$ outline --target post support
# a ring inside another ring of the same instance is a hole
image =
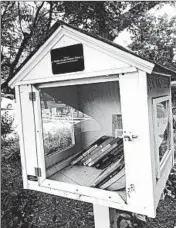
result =
[[[116,210],[108,207],[95,204],[93,204],[94,217],[95,227],[96,228],[117,228],[117,217]]]

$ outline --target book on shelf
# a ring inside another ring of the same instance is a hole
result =
[[[106,189],[113,184],[119,180],[125,175],[125,172],[124,163],[123,166],[120,167],[115,171],[108,177],[103,180],[102,182],[97,185],[97,187],[101,188],[102,189]]]
[[[96,148],[107,139],[111,136],[102,136],[102,137],[98,139],[89,146],[81,151],[80,153],[81,155],[76,157],[71,163],[71,165],[75,165],[80,162],[82,162],[80,161],[84,158],[91,152]]]
[[[116,161],[107,167],[96,179],[93,183],[92,186],[95,187],[107,177],[115,171],[121,166],[121,163],[123,158],[120,158],[120,159]]]
[[[82,162],[84,165],[87,165],[93,157],[95,157],[98,152],[99,154],[99,152],[104,150],[108,147],[110,147],[110,143],[114,138],[115,137],[110,137],[107,139],[102,143],[94,150],[83,159]]]
[[[103,149],[102,149],[99,151],[93,156],[88,160],[87,159],[87,164],[88,166],[92,166],[96,164],[99,161],[106,156],[111,152],[114,150],[115,151],[117,146],[121,144],[122,142],[121,138],[117,138],[114,140],[110,142],[112,143],[110,143]]]
[[[123,155],[123,144],[121,145],[119,145],[112,150],[111,151],[110,153],[109,153],[101,159],[94,165],[92,166],[96,166],[95,167],[100,169],[104,169],[114,162],[115,161],[120,159]]]

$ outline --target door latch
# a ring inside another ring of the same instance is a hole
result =
[[[35,173],[37,177],[41,177],[41,168],[35,167]]]
[[[123,137],[125,140],[126,141],[132,141],[134,139],[138,138],[138,136],[133,134],[130,132],[128,132],[124,131]]]

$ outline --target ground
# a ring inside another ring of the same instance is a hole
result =
[[[22,182],[21,168],[18,137],[17,136],[12,139],[9,135],[2,143],[2,214],[2,228],[46,228],[85,228],[94,228],[94,222],[92,205],[87,203],[42,193],[23,189]],[[146,223],[142,224],[137,222],[135,228],[175,228],[176,216],[176,186],[174,190],[171,183],[172,194],[166,195],[165,199],[160,201],[157,211],[157,215],[155,219],[148,219]],[[176,177],[176,173],[174,173],[174,177]]]

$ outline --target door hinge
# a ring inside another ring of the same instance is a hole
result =
[[[34,101],[36,101],[36,93],[34,92],[29,92],[29,100]]]
[[[41,177],[41,168],[35,167],[35,173],[37,177]]]

